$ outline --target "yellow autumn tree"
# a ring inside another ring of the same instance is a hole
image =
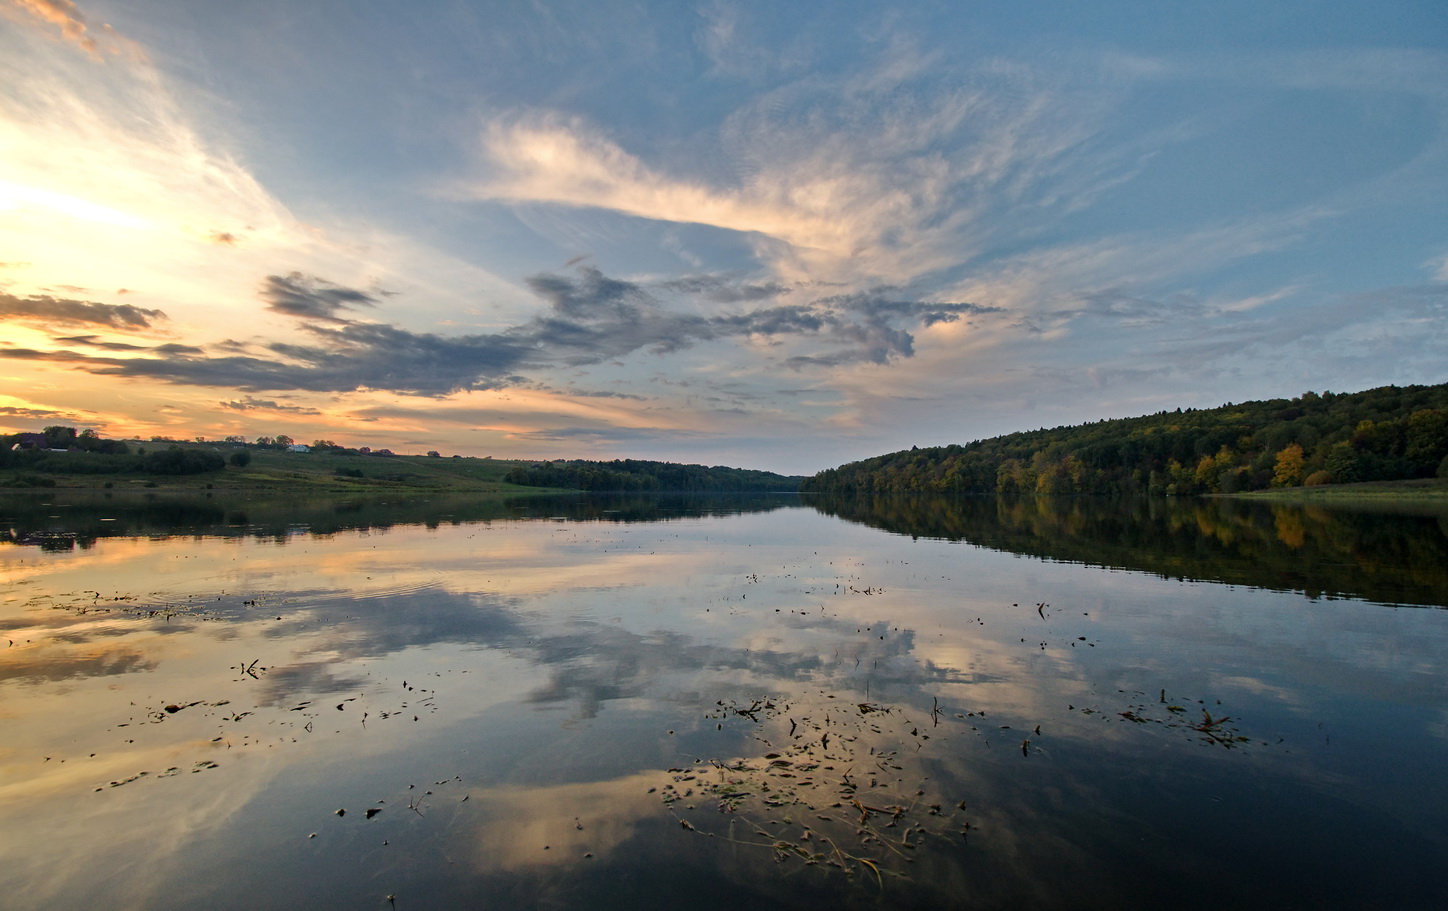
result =
[[[1295,486],[1301,477],[1305,461],[1303,449],[1299,444],[1293,443],[1279,451],[1276,456],[1273,482],[1273,486]]]

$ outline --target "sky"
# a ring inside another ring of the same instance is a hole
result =
[[[805,474],[901,448],[968,442],[1004,433],[1260,398],[1448,381],[1448,5],[1438,0],[1232,2],[1165,6],[1141,2],[586,2],[287,0],[0,0],[0,431],[66,424],[118,438],[268,436],[497,458],[645,458]]]

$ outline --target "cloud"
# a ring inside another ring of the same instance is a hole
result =
[[[847,252],[848,241],[843,239],[842,224],[801,206],[780,205],[761,194],[735,188],[714,188],[701,180],[676,177],[653,168],[577,118],[539,113],[489,125],[484,138],[484,149],[497,171],[497,177],[472,187],[474,196],[517,202],[544,202],[605,209],[635,216],[672,222],[706,224],[735,231],[763,233],[798,245]]]
[[[60,299],[45,295],[34,295],[22,298],[0,291],[0,320],[13,319],[55,324],[95,324],[123,330],[149,329],[154,320],[167,318],[162,310],[146,309],[127,304],[115,305],[69,299]]]
[[[534,430],[512,430],[509,435],[515,439],[539,443],[566,441],[583,442],[593,446],[645,442],[655,442],[666,438],[676,442],[682,438],[711,436],[702,432],[686,430],[675,427],[641,428],[624,427],[600,422],[597,426],[571,426],[543,428]]]
[[[310,407],[283,404],[269,400],[261,400],[248,396],[242,400],[222,401],[217,404],[224,409],[240,412],[256,411],[260,410],[303,415],[318,415],[322,413],[318,410]]]
[[[100,45],[89,33],[88,25],[72,0],[8,0],[11,4],[29,13],[36,18],[58,27],[63,38],[74,43],[84,49],[94,58],[100,59]],[[109,26],[103,26],[105,30],[109,31]]]
[[[1091,142],[1126,92],[1102,67],[1054,76],[997,61],[956,64],[901,40],[885,40],[862,69],[837,79],[802,77],[744,101],[709,136],[711,155],[644,158],[581,117],[540,110],[516,113],[487,124],[480,143],[490,170],[464,190],[474,198],[594,209],[658,221],[711,226],[744,235],[762,261],[782,279],[827,276],[859,285],[913,282],[939,270],[957,268],[1011,236],[1029,237],[1117,181],[1140,152]],[[703,33],[706,46],[722,49],[737,25],[733,16],[716,11]]]
[[[138,351],[147,351],[162,355],[198,355],[204,353],[204,349],[194,346],[172,343],[150,346],[119,342],[105,341],[94,335],[55,337],[54,341],[63,344],[77,344],[104,350],[121,352]]]
[[[748,282],[732,282],[719,275],[698,274],[688,275],[662,283],[660,287],[666,290],[686,294],[698,295],[709,301],[717,303],[730,303],[749,302],[776,298],[790,293],[798,287],[775,282],[752,283]]]
[[[260,295],[271,311],[294,317],[337,322],[346,322],[337,315],[339,311],[355,309],[359,306],[375,307],[377,301],[375,297],[359,290],[333,285],[322,280],[306,276],[298,272],[293,272],[286,276],[269,275],[264,282]]]
[[[700,5],[697,11],[701,21],[694,34],[695,45],[711,61],[713,74],[752,80],[759,80],[781,69],[796,69],[804,63],[797,47],[794,53],[779,53],[768,45],[746,17],[745,11],[737,4],[714,0]]]
[[[69,420],[80,420],[74,412],[41,408],[17,406],[0,406],[0,416],[35,419],[46,419],[59,418]]]
[[[250,350],[235,343],[218,346],[237,353],[215,357],[191,346],[159,346],[133,358],[94,358],[73,351],[0,348],[0,357],[69,363],[98,375],[156,379],[179,384],[232,387],[248,391],[292,389],[337,392],[376,388],[403,394],[441,396],[461,390],[499,388],[520,384],[528,371],[595,364],[640,353],[669,354],[703,342],[755,339],[825,348],[788,359],[791,368],[861,362],[880,364],[914,355],[913,325],[928,326],[994,310],[974,304],[897,300],[884,288],[856,294],[823,297],[809,302],[710,315],[671,310],[644,284],[611,278],[592,266],[579,266],[573,275],[541,274],[528,278],[528,285],[549,306],[546,313],[499,333],[453,336],[414,332],[386,324],[351,320],[341,314],[358,304],[372,305],[372,295],[301,274],[268,277],[262,295],[270,310],[299,318],[311,342],[265,342]],[[718,296],[724,280],[709,280],[691,286],[697,293]],[[105,348],[117,345],[78,335],[71,343]],[[676,283],[663,283],[657,290],[677,289]]]

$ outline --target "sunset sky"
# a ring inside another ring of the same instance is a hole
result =
[[[67,424],[114,437],[262,435],[503,458],[649,458],[805,473],[913,445],[959,443],[1010,431],[1260,398],[1448,380],[1448,3],[1422,2],[862,2],[854,3],[238,0],[228,2],[0,0],[0,431]]]

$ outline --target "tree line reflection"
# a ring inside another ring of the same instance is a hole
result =
[[[534,519],[618,523],[649,522],[766,512],[805,503],[822,513],[901,535],[959,541],[1037,558],[1146,572],[1168,578],[1211,581],[1302,593],[1312,598],[1351,597],[1384,603],[1448,607],[1448,512],[1374,512],[1217,498],[967,497],[886,495],[838,497],[780,495],[643,494],[498,497],[447,495],[355,499],[220,495],[111,495],[97,493],[8,496],[0,507],[0,543],[58,551],[87,548],[106,537],[218,536],[263,539],[282,545],[294,539],[348,532],[383,532],[394,526],[438,526]]]
[[[1448,607],[1448,513],[1417,514],[1369,512],[1228,499],[1144,498],[1135,499],[1008,497],[871,497],[810,499],[810,504],[821,512],[897,534],[959,541],[1044,559],[1147,572],[1167,578],[1201,580],[1304,593],[1311,598],[1352,597],[1387,603]]]
[[[794,494],[663,494],[484,496],[462,494],[348,498],[234,494],[53,493],[13,494],[0,501],[0,544],[38,547],[49,552],[89,548],[102,538],[195,536],[269,539],[281,545],[298,536],[322,536],[351,531],[383,531],[394,526],[441,526],[512,520],[557,518],[569,521],[650,522],[768,511],[800,503]]]

